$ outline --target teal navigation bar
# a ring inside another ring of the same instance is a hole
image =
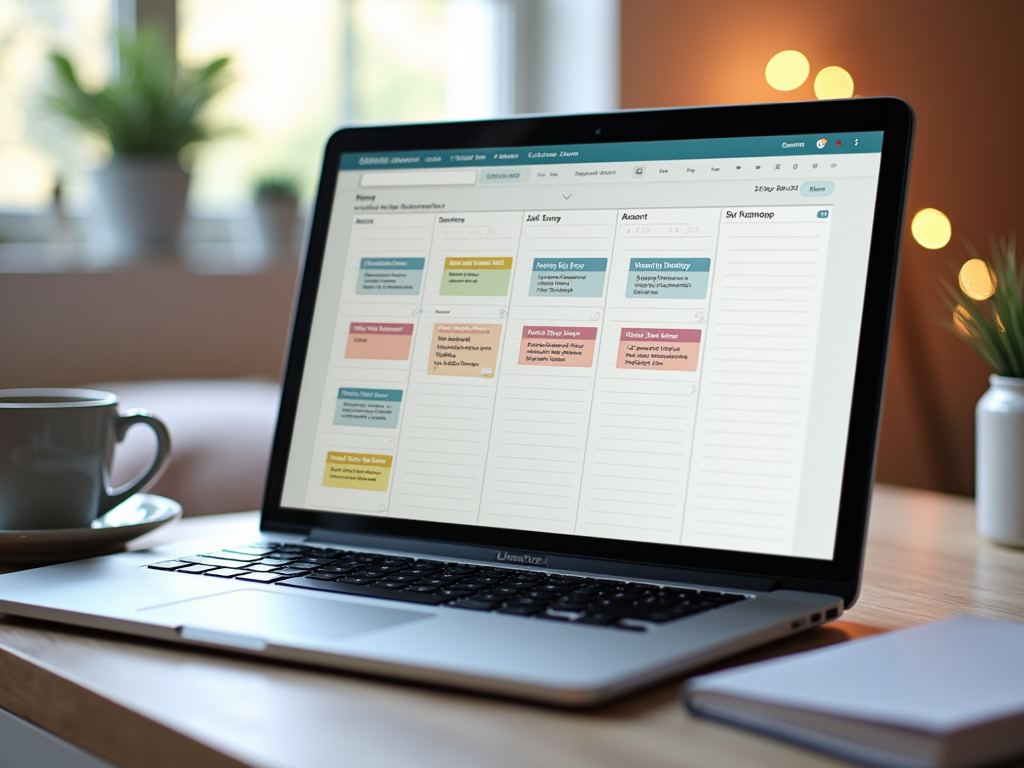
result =
[[[389,170],[393,169],[544,165],[579,163],[634,162],[723,158],[866,154],[882,152],[883,131],[876,132],[708,139],[546,146],[388,152],[343,153],[340,166],[341,170]]]

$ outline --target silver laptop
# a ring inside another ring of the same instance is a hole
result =
[[[913,112],[896,99],[861,99],[341,130],[328,143],[297,304],[261,526],[211,551],[192,542],[0,576],[0,611],[187,644],[575,706],[592,704],[838,617],[857,598],[913,133]]]

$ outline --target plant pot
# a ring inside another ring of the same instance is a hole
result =
[[[255,202],[255,212],[266,254],[276,260],[298,260],[301,243],[301,228],[297,201],[291,198],[275,196],[258,197]]]
[[[94,172],[93,178],[97,195],[97,219],[92,238],[99,251],[107,251],[114,261],[146,260],[156,258],[175,258],[178,240],[184,218],[189,176],[178,164],[175,158],[144,156],[115,157],[106,167]]]
[[[1024,379],[993,375],[989,376],[990,388],[979,401],[976,407],[976,482],[977,528],[980,535],[994,542],[1017,547],[1024,547]]]

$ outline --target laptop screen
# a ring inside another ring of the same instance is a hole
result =
[[[345,153],[341,159],[281,498],[292,508],[821,559],[833,556],[882,145],[882,132],[403,152]]]

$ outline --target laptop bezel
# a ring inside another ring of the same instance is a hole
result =
[[[893,97],[831,101],[617,112],[608,114],[516,118],[490,121],[351,128],[338,131],[328,140],[296,301],[286,361],[281,402],[262,509],[261,530],[306,534],[316,529],[406,542],[416,540],[478,547],[485,551],[515,551],[645,566],[748,577],[782,588],[816,591],[842,596],[848,605],[855,600],[861,573],[897,279],[915,115],[907,103]],[[456,524],[282,507],[280,502],[341,158],[343,152],[431,150],[762,136],[883,130],[884,136],[836,536],[833,559],[824,560]]]

